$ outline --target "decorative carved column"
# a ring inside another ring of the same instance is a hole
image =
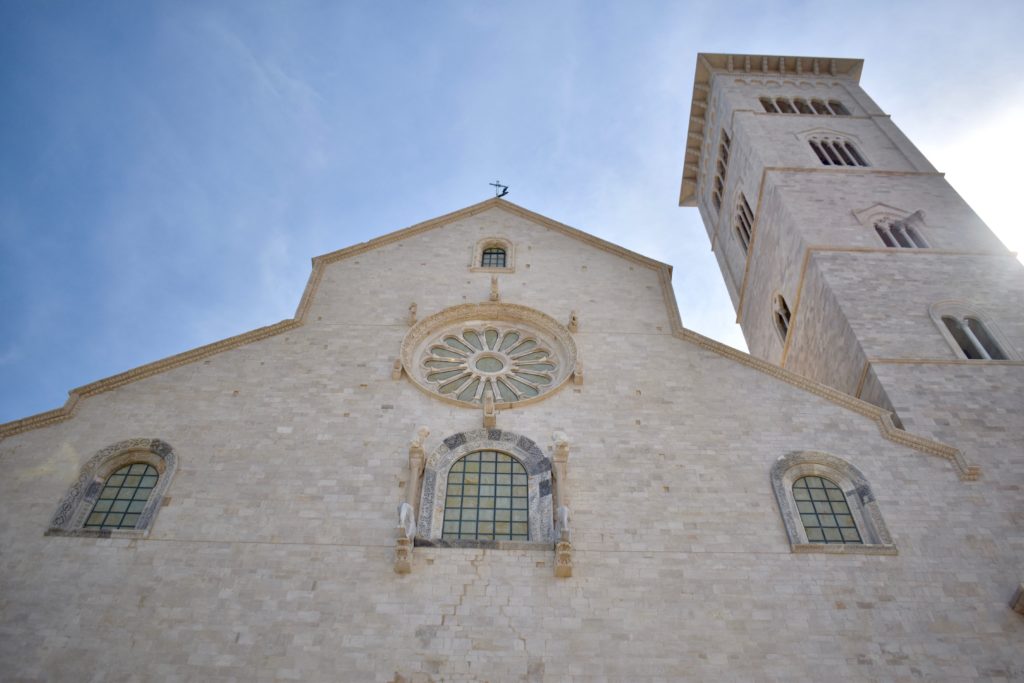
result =
[[[552,473],[555,479],[554,500],[557,521],[556,530],[557,538],[555,552],[555,577],[571,577],[573,572],[573,550],[571,542],[570,514],[567,477],[569,450],[569,445],[566,435],[562,432],[557,431],[552,434],[552,439],[554,443],[554,452],[552,460]]]
[[[416,515],[422,476],[425,464],[425,455],[423,444],[430,432],[426,426],[420,426],[410,442],[408,454],[408,480],[406,488],[406,499],[398,508],[399,519],[396,531],[396,539],[394,571],[402,574],[411,572],[411,559],[414,543],[416,524]]]

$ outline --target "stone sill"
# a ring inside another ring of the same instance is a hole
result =
[[[499,274],[512,274],[516,271],[514,267],[494,267],[473,266],[469,267],[471,272],[479,272]]]
[[[49,536],[114,539],[139,539],[144,538],[148,535],[148,531],[139,529],[78,529],[74,530],[48,529],[44,535]]]
[[[554,542],[548,541],[512,541],[478,540],[463,539],[459,540],[423,539],[416,537],[414,543],[415,547],[458,548],[507,550],[541,551],[550,552],[554,550]]]
[[[895,545],[867,544],[829,544],[807,543],[805,544],[791,544],[791,552],[801,554],[827,554],[848,555],[852,554],[865,555],[897,555],[898,551]]]

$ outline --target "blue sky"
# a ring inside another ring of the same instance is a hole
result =
[[[696,210],[676,207],[695,58],[697,51],[863,57],[865,87],[1014,250],[1024,248],[1010,203],[1018,191],[1013,160],[1024,155],[1017,123],[1024,112],[1024,85],[1019,72],[1024,3],[900,2],[542,2],[135,2],[6,2],[0,5],[0,404],[0,423],[60,406],[69,389],[151,361],[292,316],[310,270],[310,258],[488,198],[494,178],[511,185],[509,200],[675,266],[674,280],[685,326],[742,348],[742,340]]]

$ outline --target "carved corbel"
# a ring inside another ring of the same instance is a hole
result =
[[[423,445],[430,432],[426,426],[419,426],[410,441],[408,452],[408,483],[406,489],[406,500],[398,506],[399,519],[396,534],[394,569],[396,573],[409,573],[411,569],[411,558],[414,545],[416,526],[415,508],[419,495],[419,487],[425,465],[425,453]]]
[[[416,525],[412,506],[403,501],[398,507],[399,520],[396,530],[396,540],[394,564],[394,572],[401,574],[411,573],[411,558]]]
[[[409,475],[409,483],[406,493],[406,501],[412,508],[414,513],[419,497],[419,486],[424,470],[426,458],[423,443],[430,433],[430,429],[425,426],[419,426],[410,442],[408,453]]]
[[[484,393],[482,406],[483,412],[483,427],[488,429],[496,427],[496,410],[493,396],[489,391]]]
[[[557,509],[568,506],[567,472],[569,455],[569,443],[566,434],[560,431],[555,431],[552,435],[552,440],[554,444],[554,450],[552,460],[552,470],[555,480],[555,505]]]
[[[401,358],[396,358],[393,363],[392,371],[391,375],[393,380],[397,380],[401,379],[403,368]]]
[[[579,326],[579,321],[577,313],[575,311],[571,311],[569,321],[567,326],[569,331],[573,333],[577,333]]]
[[[492,275],[490,289],[489,300],[496,302],[500,300],[500,296],[498,286],[498,279],[497,275]]]
[[[414,302],[410,304],[408,311],[408,323],[410,326],[414,325],[417,321],[417,304]]]
[[[556,530],[558,534],[555,550],[555,576],[561,578],[571,577],[573,573],[573,549],[571,541],[571,528],[569,524],[570,512],[568,506],[559,506],[557,510],[557,521]]]

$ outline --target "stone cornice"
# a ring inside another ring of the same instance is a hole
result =
[[[980,467],[968,464],[959,450],[943,443],[910,433],[896,427],[889,411],[838,390],[808,379],[793,372],[740,351],[687,329],[681,329],[674,332],[675,336],[783,381],[875,421],[882,436],[887,439],[915,450],[949,460],[962,480],[974,481],[980,476]]]
[[[705,53],[699,53],[697,57],[694,82],[679,199],[679,206],[695,206],[701,156],[706,131],[706,119],[713,76],[717,73],[770,75],[777,77],[813,78],[818,77],[846,78],[858,83],[864,60],[857,59]]]

